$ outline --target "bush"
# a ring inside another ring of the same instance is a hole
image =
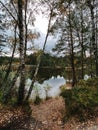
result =
[[[93,78],[91,80],[91,78],[86,81],[87,86],[92,86],[90,87],[95,86],[93,87],[98,87],[98,77]]]
[[[93,80],[89,79],[91,80],[85,81],[80,82],[77,87],[75,87],[70,90],[68,90],[62,91],[61,96],[63,96],[64,100],[65,98],[66,112],[66,117],[68,118],[72,116],[75,116],[79,118],[79,120],[84,120],[92,115],[94,115],[96,111],[96,109],[98,106],[98,88],[96,79],[91,79]],[[92,85],[94,84],[95,86]],[[82,83],[83,82],[83,85]]]
[[[0,82],[1,80],[0,85],[0,102],[2,103],[6,103],[4,104],[11,102],[12,102],[12,105],[14,101],[12,100],[14,99],[12,99],[15,94],[14,95],[15,91],[14,89],[11,89],[13,90],[9,92],[9,89],[11,88],[9,88],[11,84],[12,80],[11,77],[12,73],[9,74],[11,75],[9,75],[7,80],[4,82],[4,80],[6,72],[4,71],[5,72],[1,71],[0,72]]]

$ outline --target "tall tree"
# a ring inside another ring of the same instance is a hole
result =
[[[19,44],[20,58],[20,84],[18,92],[18,104],[22,104],[24,99],[24,95],[25,85],[25,66],[24,51],[24,32],[23,17],[23,0],[18,0],[18,21],[19,35]]]
[[[86,1],[88,6],[90,10],[91,16],[92,30],[92,34],[91,41],[93,49],[93,53],[95,58],[94,57],[95,61],[96,73],[96,76],[98,76],[98,57],[97,46],[95,36],[95,20],[94,11],[95,7],[94,9],[95,5],[95,0],[88,0]]]
[[[54,26],[55,29],[59,28],[58,29],[59,31],[57,32],[61,33],[60,38],[60,43],[57,47],[60,52],[63,51],[63,53],[65,48],[66,48],[65,53],[65,55],[70,55],[70,66],[72,69],[71,68],[72,72],[72,85],[73,87],[76,83],[76,74],[74,60],[75,62],[74,52],[75,54],[74,49],[75,47],[74,42],[73,23],[73,12],[72,3],[73,5],[72,1],[69,1],[69,0],[65,2],[66,1],[61,0],[63,1],[60,1],[59,8],[61,16],[59,16],[58,20],[56,22],[56,27]]]
[[[72,84],[73,88],[76,83],[76,74],[75,70],[74,57],[74,47],[73,36],[73,32],[71,20],[71,8],[70,4],[71,4],[69,1],[69,14],[68,18],[69,28],[70,42],[70,47],[71,51],[70,52],[71,60],[72,74]]]
[[[2,53],[2,50],[5,45],[4,46],[4,42],[6,42],[6,38],[4,26],[2,20],[3,22],[4,17],[5,16],[0,13],[0,53]]]
[[[40,65],[42,58],[43,55],[45,50],[48,38],[50,31],[52,19],[54,17],[53,12],[55,8],[56,3],[53,1],[55,0],[51,1],[52,2],[45,0],[47,1],[43,0],[42,1],[42,3],[46,5],[48,7],[49,11],[49,19],[48,24],[47,31],[44,42],[42,52],[41,50],[40,54],[38,58],[38,61],[35,71],[34,75],[32,79],[32,82],[27,95],[25,99],[27,102],[31,94],[33,87],[34,83],[36,80]]]
[[[84,18],[84,11],[86,14],[85,8],[86,8],[83,2],[84,1],[75,1],[75,7],[76,5],[75,12],[77,12],[73,14],[75,14],[74,21],[74,25],[73,23],[74,28],[76,31],[79,44],[78,47],[80,46],[80,51],[81,55],[80,53],[81,57],[81,78],[84,79],[84,64],[85,52],[86,48],[85,50],[86,43],[85,45],[84,39],[87,39],[83,37],[85,36],[85,35],[87,31],[86,32],[87,28],[84,23],[85,23]]]

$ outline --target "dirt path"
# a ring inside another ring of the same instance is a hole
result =
[[[31,106],[32,112],[31,117],[25,116],[23,116],[24,114],[24,113],[21,108],[19,108],[15,110],[10,111],[8,110],[6,111],[1,108],[0,107],[0,130],[98,130],[98,118],[93,119],[86,122],[81,123],[76,121],[74,118],[70,120],[66,123],[64,124],[62,120],[64,114],[65,106],[64,101],[62,97],[59,97],[55,99],[51,99],[44,101],[38,105],[35,105],[31,104]],[[10,124],[6,127],[1,127],[3,125],[7,125],[4,123],[6,123]],[[25,117],[23,118],[21,117]]]
[[[65,107],[63,99],[61,97],[59,98],[54,99],[50,99],[46,101],[45,101],[39,105],[34,106],[34,105],[31,106],[32,110],[32,116],[37,120],[41,122],[44,129],[51,130],[60,130],[64,128],[62,128],[63,126],[62,121],[62,117]]]
[[[32,117],[37,120],[35,121],[40,121],[41,125],[40,127],[38,123],[36,126],[36,130],[98,130],[98,118],[93,119],[92,117],[92,120],[88,120],[87,122],[83,122],[83,123],[75,121],[74,118],[69,121],[68,122],[64,124],[62,120],[62,119],[64,115],[65,105],[64,101],[62,97],[61,97],[54,99],[50,99],[38,105],[31,105],[32,111]]]

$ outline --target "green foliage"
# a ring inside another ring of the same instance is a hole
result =
[[[1,103],[3,99],[3,95],[1,90],[0,92],[0,103]]]
[[[0,65],[7,65],[11,59],[11,57],[4,56],[0,56]],[[14,63],[18,63],[19,62],[19,58],[14,58],[13,61]]]
[[[52,55],[48,53],[44,53],[42,56],[42,59],[40,65],[41,67],[45,66],[56,67],[54,66],[59,66],[64,67],[65,66],[65,62],[68,63],[68,61],[69,57],[64,58],[66,57],[60,57],[52,56]],[[27,56],[26,59],[26,64],[29,65],[36,65],[39,59],[40,55],[42,52],[43,51],[38,51],[40,52],[37,52]]]
[[[86,84],[89,86],[95,86],[97,89],[98,83],[98,77],[93,78],[91,80],[91,78],[86,81]]]
[[[0,78],[3,79],[5,75],[5,71],[0,70]]]
[[[15,101],[14,95],[15,97],[15,91],[17,90],[13,89],[13,90],[9,92],[9,88],[12,80],[13,74],[14,73],[10,73],[10,75],[9,75],[7,80],[5,81],[7,82],[3,82],[6,72],[4,71],[0,71],[0,102],[3,103],[12,104],[12,106],[15,102],[14,99]]]
[[[2,70],[0,70],[0,90],[3,88],[1,88],[4,77],[6,72]]]
[[[65,100],[66,108],[66,117],[68,118],[72,116],[75,116],[79,118],[79,120],[84,120],[90,117],[90,116],[95,114],[96,113],[96,109],[98,106],[98,90],[97,86],[98,82],[97,78],[93,79],[90,79],[86,81],[80,81],[78,85],[78,87],[74,87],[74,88],[70,90],[66,90],[62,91],[61,97],[62,95]]]
[[[15,97],[11,97],[13,98],[10,98],[9,102],[7,104],[11,105],[12,106],[16,106],[17,102],[17,98]]]
[[[96,78],[90,78],[86,81],[84,80],[80,80],[78,84],[78,86],[82,86],[85,87],[83,86],[93,87],[94,86],[97,90],[98,82],[98,77],[94,77]]]

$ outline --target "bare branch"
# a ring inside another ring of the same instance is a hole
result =
[[[16,13],[18,15],[17,9],[16,8],[12,0],[11,2],[12,6],[13,6]]]
[[[0,3],[7,11],[12,17],[15,21],[17,24],[17,20],[16,19],[6,6],[4,4],[1,0]]]

